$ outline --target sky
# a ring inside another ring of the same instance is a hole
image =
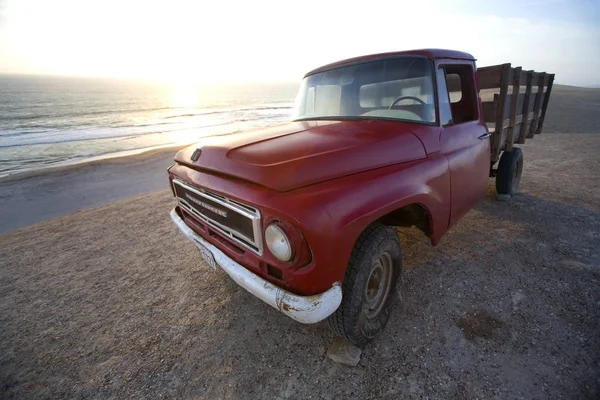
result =
[[[527,69],[556,73],[556,83],[584,86],[600,85],[600,0],[506,0],[454,1],[430,0],[406,1],[248,0],[244,1],[120,0],[0,0],[0,73],[47,74],[130,78],[178,83],[269,81],[298,81],[308,71],[321,65],[349,57],[382,52],[420,48],[447,48],[469,52],[477,58],[479,66],[509,62]]]

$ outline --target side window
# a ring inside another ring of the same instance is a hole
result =
[[[478,119],[478,110],[473,77],[473,67],[469,64],[449,64],[444,67],[448,89],[450,93],[451,108],[453,119],[453,123],[458,124]]]
[[[443,126],[448,125],[453,123],[451,107],[450,106],[449,94],[446,82],[446,75],[443,67],[439,67],[437,71],[437,79],[438,87],[439,103],[440,121]]]
[[[460,102],[462,98],[462,85],[461,80],[459,75],[454,73],[447,73],[446,75],[447,85],[449,92],[450,97],[450,101],[452,104]]]

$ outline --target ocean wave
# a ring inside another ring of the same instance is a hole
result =
[[[146,113],[160,111],[175,109],[180,109],[185,107],[159,107],[155,108],[147,108],[125,109],[121,108],[117,109],[91,111],[77,112],[72,111],[63,113],[53,113],[26,115],[17,114],[19,115],[10,114],[12,115],[0,115],[0,121],[23,120],[29,120],[46,119],[72,117],[86,117],[98,115],[117,114],[125,114]]]
[[[167,107],[132,108],[120,108],[90,111],[75,112],[71,110],[67,112],[39,113],[31,115],[17,113],[16,115],[13,113],[0,114],[0,122],[5,121],[13,121],[18,120],[20,121],[45,120],[61,118],[74,118],[96,116],[101,115],[120,114],[129,114],[150,113],[159,111],[178,110],[189,108],[181,106],[171,106]],[[201,108],[209,111],[197,112],[192,112],[168,116],[164,117],[165,119],[183,117],[216,114],[239,111],[265,110],[274,109],[286,109],[291,110],[292,107],[286,106],[239,108],[229,108],[211,111],[216,105],[211,106],[209,105]]]
[[[288,121],[296,89],[286,85],[248,86],[243,85],[207,92],[197,91],[193,98],[177,98],[177,93],[141,86],[124,87],[121,82],[86,80],[79,81],[75,84],[68,80],[40,79],[25,78],[11,83],[10,90],[0,90],[0,174],[38,165],[59,163],[65,160],[84,159],[98,155],[160,146],[191,143],[205,137],[226,135]]]
[[[136,126],[128,128],[121,127],[117,128],[104,128],[77,130],[66,130],[55,132],[50,136],[47,131],[42,135],[29,135],[24,138],[19,136],[17,140],[3,139],[0,143],[0,148],[5,148],[38,145],[46,145],[62,143],[109,139],[115,139],[139,136],[151,135],[198,129],[212,128],[229,124],[226,122],[217,124],[194,127],[179,127],[171,129],[145,129],[141,130],[138,128],[147,128],[147,126]]]
[[[224,111],[199,113],[179,121],[174,120],[168,121],[161,119],[146,123],[111,126],[96,126],[92,125],[88,127],[80,126],[67,127],[63,129],[37,129],[33,130],[25,129],[0,132],[0,148],[59,143],[149,135],[164,133],[166,134],[185,130],[190,131],[196,129],[206,129],[231,124],[252,122],[261,120],[268,121],[282,120],[288,116],[289,107],[256,107],[252,108],[243,108]]]
[[[237,120],[251,120],[257,118],[271,118],[289,115],[291,107],[277,106],[264,106],[262,107],[234,108],[211,110],[210,109],[197,112],[189,112],[168,116],[154,115],[148,123],[130,124],[122,123],[126,121],[116,120],[103,122],[90,119],[65,119],[58,121],[50,119],[41,119],[42,123],[35,123],[27,122],[27,118],[15,117],[15,122],[20,122],[13,124],[7,129],[3,129],[0,123],[0,139],[3,139],[41,133],[48,133],[51,135],[55,132],[87,129],[100,126],[114,128],[145,127],[154,127],[162,125],[167,126],[171,124],[177,123],[196,118],[231,118]],[[175,108],[156,108],[153,110],[174,110]],[[102,114],[100,112],[88,114]],[[130,114],[127,110],[125,113]]]
[[[167,116],[163,119],[169,119],[185,117],[190,117],[211,115],[240,112],[252,111],[273,110],[290,110],[291,112],[292,107],[277,106],[275,107],[264,107],[242,108],[232,108],[212,111],[198,112],[194,112]]]
[[[189,117],[204,116],[211,115],[222,114],[230,112],[229,110],[220,110],[218,111],[208,111],[204,112],[188,113],[173,115],[165,116],[164,119],[171,119],[185,117]]]
[[[125,152],[141,152],[154,149],[176,145],[183,145],[195,142],[204,138],[227,136],[263,126],[266,124],[225,124],[215,131],[206,130],[203,132],[196,130],[195,134],[184,140],[168,140],[151,144],[138,141],[123,147],[125,143],[129,143],[128,139],[134,140],[137,136],[116,138],[118,141],[111,142],[109,146],[87,146],[86,141],[67,144],[55,143],[59,147],[55,147],[51,154],[46,154],[42,156],[36,155],[36,151],[33,147],[0,148],[0,177],[27,169],[35,169],[53,165],[59,165],[66,162],[70,164],[84,161],[91,158],[108,156]]]
[[[124,127],[91,128],[87,129],[62,130],[58,131],[46,131],[21,135],[17,133],[10,135],[1,135],[0,148],[5,148],[38,145],[47,145],[61,143],[108,139],[115,139],[140,136],[162,134],[169,134],[181,132],[205,131],[210,129],[229,125],[233,126],[240,123],[255,122],[261,120],[265,121],[264,126],[269,122],[282,122],[277,120],[282,120],[281,115],[276,115],[269,117],[261,116],[257,116],[253,118],[237,118],[225,121],[214,121],[204,124],[196,124],[178,123],[165,126],[160,124],[156,125],[140,125]]]
[[[0,139],[2,139],[10,137],[15,137],[20,136],[24,134],[35,133],[46,133],[51,131],[49,130],[37,130],[24,132],[21,130],[17,130],[19,131],[8,131],[0,132]]]

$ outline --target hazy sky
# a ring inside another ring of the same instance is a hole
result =
[[[449,1],[433,0],[353,1],[301,0],[256,1],[102,0],[0,0],[0,72],[132,77],[177,82],[273,80],[295,81],[312,68],[344,58],[371,53],[427,47],[450,48],[469,52],[477,58],[479,66],[506,62],[532,69],[557,73],[557,83],[580,85],[600,85],[600,0],[551,1],[533,0]]]

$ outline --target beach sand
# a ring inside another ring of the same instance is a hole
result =
[[[521,194],[508,202],[497,202],[492,179],[488,195],[433,248],[416,229],[400,229],[406,270],[402,286],[402,303],[394,309],[387,329],[364,351],[359,367],[351,368],[332,363],[324,354],[335,339],[324,322],[309,326],[296,323],[241,289],[221,271],[214,272],[202,263],[196,249],[177,231],[167,215],[175,203],[169,190],[157,191],[68,215],[0,235],[0,398],[235,398],[459,398],[598,398],[600,394],[600,182],[600,135],[579,132],[597,133],[600,108],[578,92],[552,97],[555,107],[575,96],[586,103],[570,121],[548,117],[549,131],[566,133],[543,133],[524,145],[525,165]],[[2,184],[2,222],[12,206],[23,216],[38,211],[37,221],[48,216],[43,199],[63,202],[60,192],[70,189],[84,201],[106,191],[104,202],[165,187],[168,153],[139,160],[126,160]],[[98,204],[73,200],[76,210]],[[45,197],[36,200],[34,192],[46,184]],[[123,195],[136,177],[139,187]],[[19,198],[29,199],[30,206],[19,208]],[[28,195],[20,198],[19,187],[26,186]],[[103,178],[93,179],[99,167]],[[574,133],[564,129],[575,125]]]

